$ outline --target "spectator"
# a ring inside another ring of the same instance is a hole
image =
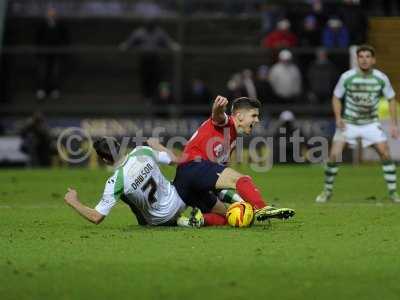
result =
[[[149,20],[146,25],[138,28],[132,32],[126,41],[122,42],[119,46],[120,50],[125,51],[132,47],[137,47],[142,50],[139,56],[139,76],[142,95],[147,99],[153,99],[155,91],[157,91],[158,85],[162,78],[163,69],[161,64],[161,60],[159,52],[160,50],[169,48],[172,49],[178,49],[178,46],[163,29],[156,25],[155,21]]]
[[[255,84],[253,77],[253,72],[249,69],[245,69],[242,73],[242,84],[243,96],[245,96],[251,98],[258,98]]]
[[[344,5],[340,5],[338,14],[340,15],[343,22],[348,28],[351,44],[361,44],[365,43],[366,39],[366,34],[368,27],[368,21],[365,12],[361,7],[361,5],[354,3],[354,1],[345,0]]]
[[[295,115],[290,111],[283,111],[280,115],[276,128],[273,134],[273,159],[274,163],[297,163],[304,162],[307,151],[307,147],[305,141],[305,136],[301,130],[296,124]]]
[[[227,92],[226,92],[228,100],[229,99],[233,99],[244,96],[243,87],[243,82],[242,75],[239,73],[235,73],[227,83]]]
[[[302,89],[302,81],[301,74],[298,68],[292,61],[292,54],[289,50],[285,49],[280,51],[279,56],[279,62],[278,62],[272,66],[269,75],[269,81],[275,94],[280,102],[288,102],[296,100],[297,97],[300,96]]]
[[[172,114],[174,107],[171,105],[175,103],[175,101],[172,88],[170,83],[166,81],[161,81],[157,89],[157,93],[154,100],[156,111],[155,116],[158,117],[166,117],[171,114]]]
[[[310,89],[310,100],[314,102],[314,101],[323,102],[329,100],[331,96],[333,89],[337,79],[338,74],[337,70],[335,66],[328,58],[326,50],[322,49],[317,49],[316,56],[316,60],[312,62],[308,70],[307,75],[309,85]]]
[[[54,100],[60,97],[60,66],[63,59],[62,55],[58,53],[45,53],[37,55],[38,65],[38,88],[36,94],[37,100],[43,100],[49,94]],[[45,19],[39,25],[36,32],[36,43],[37,47],[55,48],[58,50],[68,44],[68,33],[62,22],[57,17],[57,12],[54,8],[50,7],[47,11]]]
[[[298,42],[296,35],[289,30],[291,25],[289,19],[283,19],[278,22],[275,30],[270,33],[263,39],[262,43],[262,47],[267,48],[288,48],[296,46]]]
[[[271,86],[268,80],[268,67],[265,65],[263,65],[258,68],[256,81],[255,83],[257,94],[257,98],[262,102],[268,102],[272,101],[272,96],[273,94]]]
[[[317,22],[317,18],[313,15],[309,15],[304,18],[303,25],[303,27],[300,36],[300,42],[301,46],[308,47],[315,47],[320,45],[321,39],[321,32],[319,28],[319,24]]]
[[[21,147],[21,151],[29,155],[30,159],[30,164],[34,167],[38,166],[42,167],[46,167],[50,166],[51,162],[52,144],[52,140],[50,132],[46,124],[44,117],[40,112],[36,112],[26,123],[22,129],[21,134],[23,141]]]
[[[196,104],[209,104],[211,100],[212,95],[209,89],[203,80],[198,78],[194,78],[196,79],[193,79],[187,92],[186,93],[185,100],[186,98],[189,103]]]
[[[349,46],[349,35],[348,30],[340,19],[336,17],[331,17],[328,21],[324,29],[322,39],[322,45],[327,48],[334,48],[336,47],[341,48],[345,48]]]
[[[312,15],[314,15],[316,17],[318,26],[322,26],[322,24],[325,24],[327,19],[326,11],[325,11],[322,0],[312,0],[311,3],[311,7]]]
[[[162,81],[161,83],[160,81],[157,91],[157,95],[155,103],[162,107],[164,105],[169,105],[174,103],[174,98],[171,85],[170,83],[166,81]]]
[[[283,14],[279,6],[265,3],[263,3],[260,8],[261,20],[261,33],[264,35],[270,33],[276,26],[278,20],[283,18]]]

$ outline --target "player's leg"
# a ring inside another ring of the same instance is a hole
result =
[[[325,167],[325,173],[324,188],[322,192],[318,195],[315,201],[318,203],[322,203],[327,202],[331,198],[332,194],[334,181],[336,176],[338,172],[338,163],[341,159],[343,150],[346,144],[347,143],[343,140],[338,139],[333,141],[328,161]]]
[[[296,213],[291,209],[278,209],[267,206],[258,190],[249,176],[245,176],[232,169],[210,161],[201,161],[199,162],[191,162],[178,167],[174,183],[177,190],[183,200],[187,205],[199,207],[203,213],[212,212],[211,208],[213,208],[215,203],[211,206],[207,199],[199,197],[202,195],[207,195],[208,192],[226,188],[235,189],[241,197],[255,208],[256,219],[260,220],[271,217],[286,218],[293,216]],[[193,195],[194,197],[188,195]]]
[[[226,221],[225,217],[226,209],[224,205],[216,196],[212,191],[218,178],[218,174],[223,171],[224,167],[207,161],[203,161],[199,162],[191,162],[178,167],[174,181],[174,185],[183,201],[189,206],[197,208],[203,215],[204,221],[204,225],[211,226],[225,225]]]
[[[204,225],[207,226],[223,226],[227,224],[227,221],[225,215],[222,215],[214,213],[205,213],[204,215],[203,213],[204,221]]]
[[[182,227],[192,227],[199,228],[205,225],[204,217],[202,213],[199,208],[193,207],[191,210],[189,217],[183,214],[178,215],[180,216],[176,219],[176,225]]]
[[[198,207],[193,207],[189,217],[181,217],[180,220],[181,224],[184,224],[187,228],[186,224],[192,227],[209,226],[222,226],[227,224],[226,216],[226,208],[224,204],[217,198],[215,194],[211,193],[205,193],[201,194],[195,193],[191,195],[191,199],[197,199],[192,203],[197,203]]]
[[[220,190],[218,194],[218,199],[225,203],[227,203],[231,204],[237,202],[244,202],[244,201],[240,196],[234,189],[222,189],[224,190]]]
[[[389,147],[387,142],[380,142],[382,143],[377,143],[373,145],[380,157],[382,162],[382,166],[383,172],[390,198],[393,202],[400,203],[400,198],[397,192],[397,182],[396,167],[395,163],[391,160],[390,151]]]
[[[201,204],[205,210],[209,212],[203,213],[204,221],[204,226],[222,226],[228,224],[225,216],[227,211],[225,206],[223,202],[218,199],[214,193],[204,193],[203,195],[199,195]]]
[[[215,184],[215,189],[235,189],[240,196],[246,201],[250,203],[254,208],[259,209],[267,206],[267,204],[264,199],[263,199],[259,190],[255,185],[251,177],[250,176],[246,176],[230,168],[225,168],[218,178]]]
[[[250,203],[254,207],[255,211],[255,218],[260,221],[270,218],[286,219],[294,216],[295,213],[293,209],[287,208],[277,208],[268,206],[266,202],[263,198],[259,190],[256,186],[251,177],[242,174],[230,168],[225,168],[219,176],[215,186],[216,189],[235,189],[241,198]]]
[[[394,202],[400,203],[400,198],[397,193],[397,185],[396,187],[397,180],[396,171],[396,167],[394,163],[391,159],[389,146],[387,140],[387,136],[382,128],[380,123],[376,122],[371,124],[365,125],[362,132],[363,146],[368,146],[372,145],[380,156],[382,163],[382,167],[385,181],[386,181],[390,199]]]

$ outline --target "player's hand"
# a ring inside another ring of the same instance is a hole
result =
[[[215,98],[213,106],[213,111],[217,112],[218,111],[225,111],[226,107],[228,104],[228,99],[222,96],[219,95]]]
[[[69,188],[68,187],[68,191],[65,195],[64,199],[67,204],[70,204],[74,202],[78,201],[77,191],[73,189]]]
[[[336,127],[341,130],[344,130],[346,127],[346,125],[344,121],[342,120],[344,119],[337,119],[336,122]]]
[[[398,126],[396,125],[391,125],[389,129],[391,137],[394,139],[399,139],[400,136]]]

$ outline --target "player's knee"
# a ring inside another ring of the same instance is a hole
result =
[[[221,175],[221,179],[225,182],[224,183],[229,185],[230,186],[235,186],[235,185],[237,181],[242,175],[236,171],[230,168],[226,168],[222,173]]]
[[[331,153],[329,157],[329,161],[332,162],[338,162],[339,160],[339,155],[335,154],[336,153]]]
[[[382,151],[380,154],[382,160],[390,160],[391,158],[389,151]]]
[[[217,200],[217,201],[213,207],[211,211],[213,213],[219,214],[221,215],[225,215],[227,211],[226,207],[225,207],[224,203],[219,200]]]
[[[240,178],[245,177],[249,177],[251,176],[247,176],[235,171],[235,172],[231,174],[231,179],[230,177],[232,184],[236,186],[237,183]]]
[[[388,146],[384,145],[385,146],[376,146],[376,150],[379,155],[382,161],[383,160],[390,160],[391,158],[390,151]]]

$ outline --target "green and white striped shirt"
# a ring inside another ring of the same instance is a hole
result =
[[[111,209],[122,196],[131,207],[133,206],[135,210],[146,223],[150,225],[158,225],[169,221],[178,215],[180,211],[185,210],[185,204],[179,196],[174,186],[164,177],[159,168],[158,164],[167,164],[171,161],[167,153],[156,151],[149,147],[137,147],[127,155],[125,159],[106,183],[102,198],[95,209],[103,215],[108,215]]]
[[[372,123],[378,121],[378,108],[379,102],[382,96],[390,101],[395,97],[395,93],[387,76],[382,72],[374,68],[369,74],[365,75],[358,69],[351,69],[342,74],[334,90],[334,96],[341,99],[344,103],[343,114],[343,119],[347,122],[353,124],[360,125]]]

